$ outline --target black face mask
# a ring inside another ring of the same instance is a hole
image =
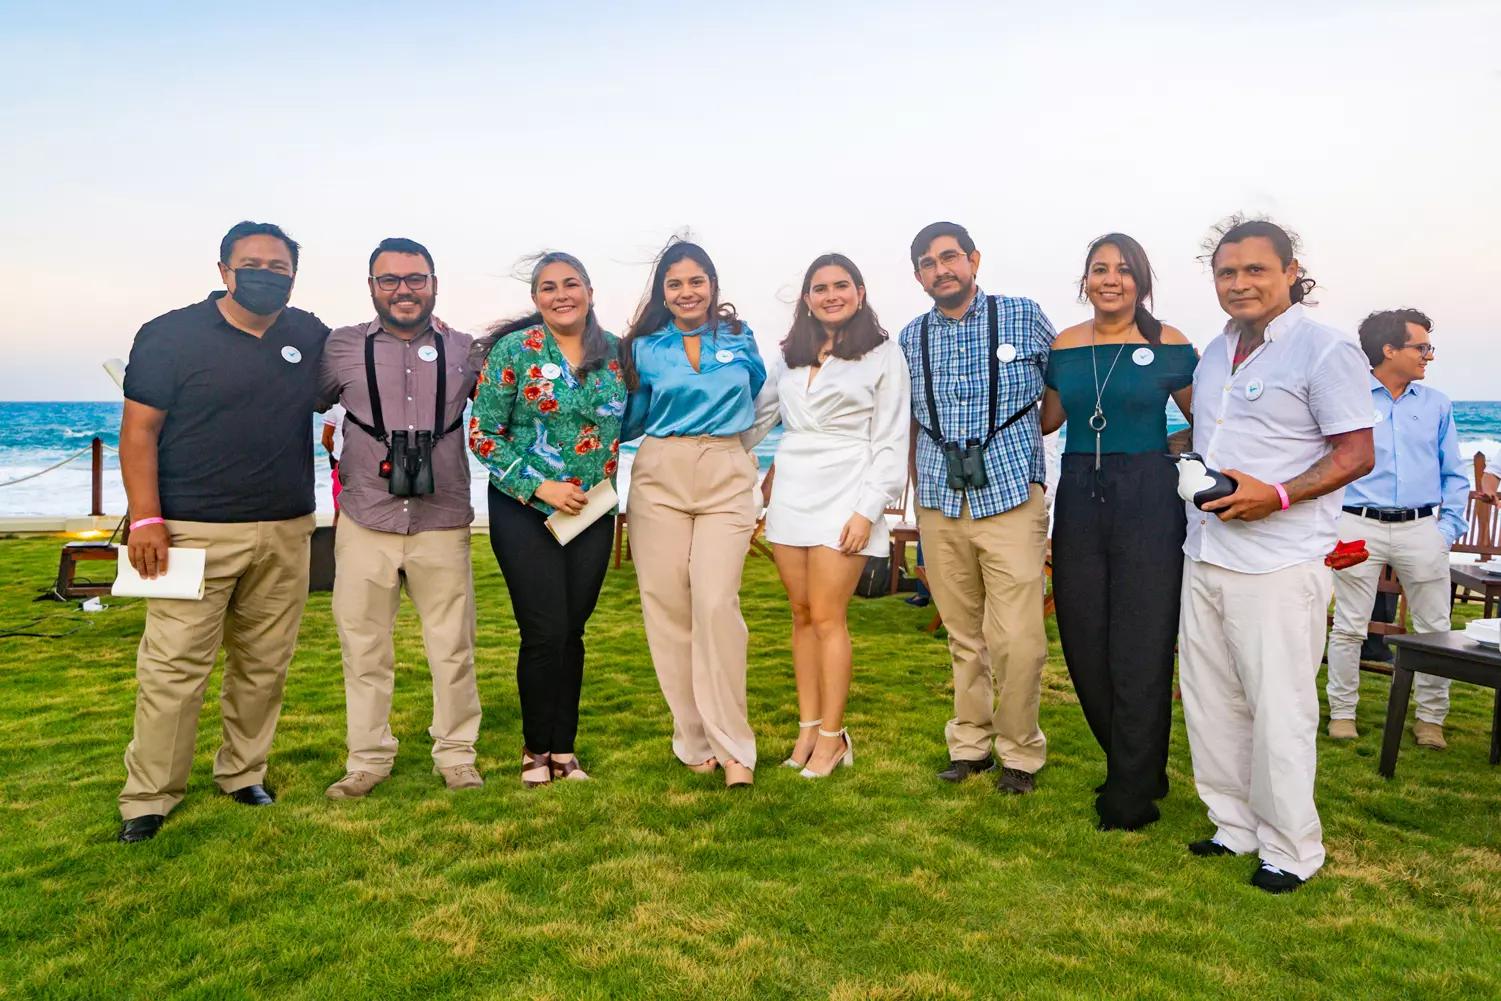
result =
[[[240,268],[235,270],[235,289],[232,295],[234,301],[251,313],[264,316],[273,314],[286,307],[294,280],[289,276],[266,269]]]

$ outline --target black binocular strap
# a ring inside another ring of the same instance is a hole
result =
[[[365,371],[373,424],[367,425],[351,413],[345,412],[351,421],[384,444],[388,441],[376,376],[374,339],[375,334],[367,335],[364,347]],[[463,423],[462,411],[446,429],[442,427],[446,401],[446,372],[444,340],[441,334],[434,330],[437,372],[435,412],[433,424],[433,443],[455,430]]]
[[[986,447],[999,431],[1010,425],[1030,408],[1032,404],[1010,417],[1001,427],[997,428],[999,367],[998,298],[988,296],[989,304],[988,331],[989,339],[989,378],[988,411],[990,433],[981,447]],[[924,429],[940,447],[947,443],[941,432],[940,420],[934,393],[929,341],[929,314],[923,314],[920,327],[920,346],[922,354],[924,384],[928,410],[932,426]]]

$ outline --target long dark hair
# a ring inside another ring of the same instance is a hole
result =
[[[1218,224],[1204,243],[1206,249],[1210,248],[1207,259],[1212,271],[1219,249],[1228,243],[1238,243],[1250,238],[1261,237],[1270,240],[1283,267],[1287,267],[1296,258],[1300,242],[1296,234],[1267,219],[1249,218],[1236,213]],[[1313,303],[1307,298],[1316,286],[1315,280],[1308,276],[1305,268],[1300,264],[1290,291],[1291,302],[1295,304],[1306,301]]]
[[[639,387],[639,376],[634,362],[633,343],[639,337],[651,334],[663,328],[673,317],[665,302],[664,286],[667,271],[675,264],[686,259],[698,264],[710,280],[711,296],[707,315],[717,328],[727,327],[729,334],[739,336],[743,326],[732,304],[720,301],[720,287],[716,268],[705,250],[697,244],[684,240],[674,240],[666,246],[655,262],[652,280],[619,347],[619,359],[627,388],[633,390]]]
[[[780,344],[788,368],[796,368],[818,363],[820,349],[827,336],[821,323],[815,319],[806,302],[814,275],[820,268],[833,265],[845,271],[862,294],[866,290],[863,276],[857,266],[845,254],[829,253],[816,258],[807,268],[788,335]],[[832,352],[833,356],[849,360],[858,359],[888,338],[867,298],[846,324],[835,332]]]
[[[576,370],[577,375],[585,375],[605,365],[612,356],[608,341],[591,302],[582,339],[584,354],[582,363]],[[524,315],[496,322],[488,328],[486,335],[476,340],[472,356],[478,359],[476,366],[480,365],[500,339],[516,332],[544,324],[540,311],[533,311]],[[563,263],[576,272],[586,287],[592,292],[592,283],[582,263],[572,255],[558,250],[536,255],[531,270],[530,287],[534,296],[543,270],[552,263]]]
[[[1104,245],[1115,246],[1133,276],[1137,294],[1133,321],[1145,339],[1154,346],[1161,345],[1162,323],[1150,312],[1149,305],[1152,301],[1154,275],[1144,248],[1133,238],[1118,231],[1099,236],[1090,244],[1078,286],[1080,301],[1087,301],[1087,280],[1094,257]]]

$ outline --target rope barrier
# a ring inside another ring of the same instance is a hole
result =
[[[38,477],[61,467],[92,451],[92,446],[88,446],[58,462],[39,471],[11,480],[0,483],[0,488],[6,487],[24,482]]]

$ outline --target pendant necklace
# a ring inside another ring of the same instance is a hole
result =
[[[1087,423],[1095,433],[1096,442],[1094,471],[1098,483],[1101,466],[1101,448],[1102,434],[1108,425],[1102,406],[1103,393],[1126,346],[1125,342],[1121,343],[1102,383],[1098,371],[1095,331],[1094,323],[1091,323],[1091,359],[1096,399],[1094,411]]]

